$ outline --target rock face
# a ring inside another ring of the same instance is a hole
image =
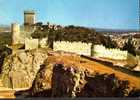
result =
[[[87,70],[84,70],[74,66],[65,66],[64,64],[58,63],[50,64],[52,63],[47,63],[47,65],[42,65],[42,67],[38,73],[35,80],[34,81],[32,87],[29,92],[28,92],[30,96],[36,96],[55,97],[122,97],[129,96],[130,93],[135,92],[135,90],[131,91],[130,87],[129,86],[129,82],[124,80],[120,80],[113,74],[105,74],[91,73]]]
[[[36,50],[28,51],[23,50],[15,51],[17,52],[13,54],[6,57],[5,59],[2,67],[1,78],[3,82],[5,87],[20,88],[24,88],[31,87],[33,81],[36,75],[36,74],[40,68],[40,65],[43,64],[45,59],[47,59],[48,55],[47,54],[47,50],[41,49],[34,49]]]
[[[128,84],[129,86],[129,82],[127,81],[117,79],[114,74],[106,75],[108,74],[96,74],[96,75],[92,77],[88,77],[86,78],[87,82],[82,91],[81,92],[80,96],[89,97],[121,97],[128,96],[129,94],[129,89],[130,91]]]
[[[7,46],[0,46],[0,73],[2,69],[1,68],[2,64],[3,66],[4,58],[12,53],[12,50],[11,49],[6,47]]]
[[[117,74],[110,73],[106,74],[108,72],[100,73],[96,70],[95,71],[95,66],[98,68],[97,63],[90,67],[89,66],[93,64],[87,60],[82,59],[81,60],[79,56],[73,56],[73,54],[68,54],[52,52],[48,52],[47,50],[43,49],[34,49],[36,50],[28,51],[19,51],[7,57],[6,58],[2,67],[2,71],[1,75],[2,81],[6,84],[3,84],[7,87],[20,88],[29,87],[31,88],[27,91],[23,91],[20,93],[24,96],[28,95],[29,96],[34,96],[57,97],[115,97],[136,96],[140,96],[139,94],[139,90],[135,90],[131,87],[130,83],[126,79],[122,80],[121,78],[117,77],[116,78]],[[84,64],[88,62],[90,63],[88,64]]]
[[[51,96],[52,88],[52,81],[53,69],[53,65],[51,64],[47,64],[49,65],[42,65],[36,76],[35,81],[34,79],[33,84],[31,88],[30,89],[30,93],[31,91],[30,95],[35,96],[49,96],[47,97]]]
[[[85,82],[84,75],[85,75],[82,70],[74,68],[75,67],[65,66],[61,65],[63,64],[55,64],[47,63],[47,65],[41,65],[44,66],[39,71],[37,74],[37,75],[30,90],[30,95],[33,96],[37,96],[58,97],[75,97],[80,91],[83,87],[86,81]]]
[[[85,75],[84,71],[82,71],[79,67],[79,69],[73,66],[71,67],[72,66],[67,66],[65,67],[64,65],[60,64],[55,64],[54,67],[53,71],[52,84],[52,96],[55,97],[76,97],[78,93],[80,93],[81,90],[85,84],[86,80],[85,82]]]

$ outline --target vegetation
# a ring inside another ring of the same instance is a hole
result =
[[[123,50],[127,50],[127,51],[135,56],[136,56],[135,48],[133,42],[132,41],[132,37],[131,35],[128,39],[128,40],[125,44],[123,48]]]
[[[44,28],[42,27],[42,23],[40,22],[36,24],[36,29],[33,34],[30,35],[34,38],[38,38],[40,39],[46,37],[47,37],[48,33],[49,33],[48,28]]]
[[[0,46],[0,71],[1,73],[1,68],[3,64],[4,60],[4,58],[12,53],[12,50],[11,49],[6,47],[7,46]]]
[[[48,43],[51,48],[53,47],[53,41],[70,41],[68,42],[79,41],[89,43],[89,42],[94,44],[94,43],[98,44],[102,44],[107,47],[109,48],[113,48],[117,47],[117,46],[116,42],[112,41],[110,37],[106,37],[101,33],[96,32],[94,29],[78,26],[75,26],[71,25],[59,28],[56,30],[55,31],[54,27],[50,28],[46,25],[46,26],[41,23],[37,23],[37,27],[34,33],[32,33],[32,37],[35,38],[43,38],[47,36],[48,36]]]
[[[47,36],[48,36],[50,40],[59,41],[78,41],[89,42],[93,41],[95,33],[96,33],[95,30],[82,27],[76,27],[72,25],[68,26],[67,26],[63,28],[57,29],[59,30],[54,30],[53,28],[49,29],[48,27],[43,28],[43,26],[37,26],[37,29],[36,30],[32,35],[33,38],[43,38]]]
[[[11,35],[11,33],[9,32],[5,33],[7,32],[3,33],[0,33],[0,46],[3,45],[7,44],[10,45],[12,40]]]
[[[105,47],[108,48],[117,48],[117,43],[116,42],[111,40],[110,36],[107,36],[106,41],[104,41],[102,42]]]

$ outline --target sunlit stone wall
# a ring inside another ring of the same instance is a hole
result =
[[[91,54],[91,45],[93,44],[89,43],[76,42],[72,42],[60,41],[62,42],[58,41],[53,43],[53,47],[54,51],[61,50],[68,52],[73,52],[74,53],[86,55],[90,56]]]
[[[47,40],[48,42],[48,38],[44,38],[40,40],[39,43],[40,47],[43,48],[47,48],[48,47]]]
[[[123,51],[119,49],[113,48],[107,48],[102,45],[94,45],[93,53],[95,57],[100,57],[113,59],[120,60],[126,60],[127,58],[128,52],[127,51]]]
[[[34,49],[38,48],[39,44],[39,43],[38,39],[32,39],[26,38],[25,41],[25,49],[27,50]]]
[[[20,29],[20,25],[16,23],[12,23],[11,26],[12,40],[12,44],[14,45],[15,44],[19,44],[21,42]]]

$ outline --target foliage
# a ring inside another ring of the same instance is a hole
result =
[[[12,41],[11,34],[12,33],[7,32],[9,33],[4,32],[6,33],[0,33],[0,45],[5,45],[6,44],[10,45]]]
[[[105,37],[102,34],[98,33],[93,29],[83,27],[70,25],[68,26],[66,26],[62,28],[58,28],[57,30],[52,29],[54,28],[49,28],[47,25],[46,28],[43,28],[43,26],[38,26],[38,27],[34,33],[32,35],[33,38],[42,38],[48,36],[50,42],[55,41],[71,41],[69,42],[76,41],[88,42],[92,42],[92,43],[96,41],[98,43],[100,43],[102,39],[103,41]]]
[[[12,50],[11,49],[6,47],[7,46],[0,46],[0,73],[1,71],[1,66],[3,65],[4,59],[4,58],[12,53]]]
[[[101,33],[95,31],[94,29],[90,28],[83,27],[79,26],[75,26],[71,25],[59,28],[56,31],[54,28],[50,28],[46,25],[47,26],[43,26],[40,22],[39,24],[38,22],[37,27],[34,33],[32,33],[32,37],[35,38],[43,38],[47,36],[48,36],[48,43],[51,48],[53,48],[53,41],[70,41],[68,42],[79,41],[89,43],[89,42],[95,44],[93,43],[99,44],[103,44],[105,47],[110,48],[116,48],[117,46],[116,42],[111,40],[110,36],[106,37]]]
[[[117,43],[116,42],[111,40],[110,36],[107,36],[106,41],[104,41],[102,42],[105,47],[108,48],[116,48],[117,47]]]
[[[131,35],[128,39],[128,40],[125,44],[123,48],[123,50],[127,50],[127,51],[135,56],[136,56],[135,48],[133,42],[132,41],[132,37]]]
[[[36,29],[33,34],[30,35],[34,38],[39,38],[40,39],[44,37],[47,37],[49,32],[48,31],[46,28],[42,28],[41,24],[39,23],[38,22]]]
[[[61,29],[57,31],[56,30],[56,35],[60,37],[58,38],[59,37],[55,38],[56,41],[60,40],[71,41],[69,42],[76,41],[89,42],[93,42],[95,33],[96,33],[95,30],[87,28],[76,26],[78,27],[74,26],[70,25],[71,26],[67,26],[62,29]]]

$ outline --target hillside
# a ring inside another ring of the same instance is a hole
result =
[[[4,87],[7,87],[15,89],[30,88],[29,90],[17,92],[15,93],[17,97],[23,95],[23,97],[28,95],[29,96],[54,96],[58,97],[65,96],[80,96],[78,97],[85,96],[95,97],[100,96],[130,96],[130,92],[136,91],[140,89],[140,77],[138,76],[134,76],[130,74],[116,70],[108,65],[105,65],[96,61],[90,60],[84,58],[79,55],[71,53],[51,51],[46,49],[40,49],[42,48],[33,50],[30,51],[20,50],[6,57],[3,64],[2,68],[1,79]],[[80,87],[77,91],[76,87]],[[75,76],[77,80],[73,79]],[[107,85],[110,84],[111,88]],[[81,78],[79,80],[79,74]],[[58,87],[58,89],[57,89],[53,87]],[[90,90],[91,87],[94,90]],[[105,89],[104,92],[101,90]],[[64,87],[63,89],[59,87]],[[114,87],[114,91],[113,89],[112,87]],[[96,88],[99,87],[100,89]],[[128,91],[128,93],[125,92]],[[72,80],[74,81],[69,81]],[[115,80],[117,81],[112,81]],[[3,91],[5,90],[0,90]],[[97,93],[100,92],[102,93]],[[84,94],[87,93],[86,95]]]

